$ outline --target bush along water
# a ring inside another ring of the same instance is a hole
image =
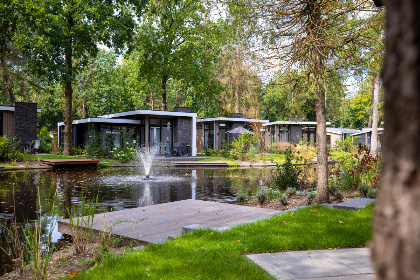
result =
[[[271,169],[272,182],[271,185],[272,187],[277,189],[280,191],[284,191],[288,188],[293,188],[297,189],[305,185],[306,179],[304,170],[302,166],[292,164],[293,157],[293,153],[291,149],[287,149],[285,153],[285,163],[281,165],[277,164],[275,168]]]
[[[358,190],[363,197],[366,197],[370,189],[376,189],[379,187],[380,171],[381,166],[380,163],[380,157],[376,156],[372,156],[368,148],[359,144],[357,151],[346,157],[341,158],[330,170],[329,179],[329,186],[335,186],[345,191],[354,191]],[[376,191],[371,191],[370,195],[373,196]]]
[[[24,158],[24,154],[19,151],[20,141],[19,141],[15,138],[9,138],[5,136],[1,136],[3,137],[0,137],[0,161],[14,161],[14,162],[18,161],[22,161]]]

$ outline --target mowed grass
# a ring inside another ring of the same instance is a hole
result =
[[[110,279],[272,279],[265,271],[255,265],[244,256],[246,254],[268,252],[278,252],[288,250],[305,250],[350,247],[364,247],[371,238],[372,206],[356,211],[331,209],[319,206],[304,208],[268,219],[244,225],[222,232],[203,230],[194,232],[161,244],[151,244],[142,250],[133,251],[125,255],[108,257],[103,263],[78,275],[77,279],[99,280]]]
[[[78,156],[68,156],[49,154],[44,154],[40,155],[34,154],[28,154],[30,155],[25,155],[25,159],[27,160],[48,159],[77,159],[84,158],[86,157]]]
[[[235,160],[231,158],[222,157],[218,156],[206,156],[206,159],[200,159],[199,161],[216,162],[222,162],[226,163],[230,166],[235,167],[235,166],[239,166],[239,163],[235,162]]]

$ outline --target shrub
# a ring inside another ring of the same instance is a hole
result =
[[[305,194],[307,202],[308,205],[314,204],[313,203],[315,200],[317,195],[316,191],[312,190],[307,190]]]
[[[286,142],[277,142],[279,143],[275,143],[271,144],[269,148],[268,147],[268,152],[274,154],[279,154],[283,153],[289,149],[293,148],[292,147],[292,145],[290,143]]]
[[[292,187],[288,187],[285,191],[286,194],[290,196],[295,195],[297,191],[297,189]]]
[[[358,186],[358,189],[361,195],[366,198],[367,196],[368,198],[368,192],[372,189],[369,185],[365,184],[362,184]]]
[[[108,152],[102,148],[102,138],[100,134],[96,132],[93,128],[90,128],[88,132],[89,137],[86,146],[85,150],[86,154],[88,157],[97,156],[107,156]]]
[[[334,186],[330,186],[329,189],[330,196],[331,194],[335,200],[336,199],[341,202],[344,198],[343,194],[342,193],[339,189],[338,187]]]
[[[270,198],[270,189],[264,186],[263,186],[259,188],[258,189],[255,194],[256,197],[261,205],[264,205],[265,201]]]
[[[288,204],[287,199],[287,194],[285,193],[280,193],[279,196],[278,201],[279,199],[279,201],[282,205],[286,205]]]
[[[14,161],[14,162],[18,161],[22,161],[24,157],[23,152],[22,154],[19,150],[20,142],[15,138],[8,138],[7,136],[3,136],[1,137],[0,138],[0,161]]]
[[[216,155],[216,151],[210,148],[206,148],[205,151],[205,155],[207,156],[211,156]]]
[[[249,152],[249,157],[251,164],[253,161],[254,163],[256,159],[256,155],[257,149],[253,144],[251,147],[250,145]]]
[[[276,188],[279,190],[283,191],[290,187],[298,189],[299,187],[303,185],[306,179],[302,167],[292,164],[293,155],[292,150],[288,149],[285,154],[285,163],[281,165],[277,165],[275,168],[271,169],[272,183],[272,187]]]
[[[368,191],[367,196],[367,198],[372,198],[372,199],[376,198],[377,190],[378,189],[372,188]]]
[[[353,189],[362,184],[366,184],[375,188],[379,187],[380,171],[381,166],[380,162],[380,158],[372,156],[369,149],[359,144],[357,152],[346,157],[340,158],[338,162],[330,170],[329,184],[332,185],[340,186],[347,190]]]
[[[42,127],[39,132],[38,134],[38,138],[40,141],[40,146],[38,150],[39,153],[51,153],[52,149],[52,139],[48,130],[47,127]]]
[[[345,152],[355,152],[356,148],[357,150],[355,143],[358,139],[360,137],[353,137],[349,134],[347,134],[344,140],[340,139],[337,139],[335,142],[335,147]]]
[[[245,194],[239,194],[236,196],[236,200],[237,200],[239,204],[242,204],[250,198]]]

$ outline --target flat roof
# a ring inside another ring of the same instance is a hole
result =
[[[217,117],[213,118],[209,118],[197,119],[197,122],[203,122],[218,121],[222,121],[239,122],[255,122],[268,123],[269,121],[270,120],[255,119],[243,118],[239,118],[221,117]]]
[[[145,110],[141,109],[139,110],[129,111],[104,115],[101,115],[97,117],[100,118],[110,118],[108,119],[126,117],[138,115],[146,115],[167,116],[173,116],[192,117],[196,117],[198,113],[186,112],[179,112],[167,111],[149,110]]]
[[[328,127],[326,128],[327,132],[331,133],[342,134],[353,134],[360,133],[363,131],[354,129],[338,128],[328,128]]]
[[[14,112],[15,111],[15,107],[13,106],[0,106],[0,111],[10,111]],[[41,109],[37,108],[37,113],[40,113],[41,111]]]
[[[270,122],[262,125],[265,125],[263,126],[278,125],[294,125],[292,124],[299,125],[317,125],[317,122],[315,121],[276,121],[274,122]],[[331,125],[331,123],[330,122],[326,122],[326,125]]]
[[[87,118],[85,119],[74,120],[72,123],[72,124],[76,124],[95,123],[102,123],[121,124],[140,124],[140,120],[126,119],[118,119],[100,118]],[[64,124],[64,122],[60,122],[59,121],[58,126],[63,126]]]

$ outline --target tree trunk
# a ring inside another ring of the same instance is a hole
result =
[[[314,57],[313,72],[316,97],[316,101],[315,101],[317,122],[316,135],[317,163],[316,171],[317,179],[317,203],[320,204],[329,202],[328,180],[328,155],[327,148],[326,125],[326,100],[325,87],[323,81],[325,62],[324,49],[322,45],[323,40],[322,23],[320,6],[318,0],[308,0],[308,15],[310,18],[310,22],[308,26],[308,31],[317,44],[313,46],[312,52]]]
[[[377,273],[377,279],[411,279],[420,279],[420,168],[420,127],[419,122],[420,114],[420,18],[417,14],[420,9],[420,0],[402,0],[400,1],[386,1],[387,6],[386,41],[386,50],[383,73],[383,81],[385,92],[385,128],[384,132],[381,186],[376,204],[373,230],[372,257]]]
[[[166,86],[168,78],[169,77],[165,75],[163,76],[162,77],[162,108],[163,111],[167,111],[167,97]]]
[[[64,125],[65,123],[64,134],[64,148],[63,153],[66,157],[72,154],[72,96],[73,92],[72,85],[72,77],[73,73],[72,68],[72,46],[70,42],[70,46],[66,47],[65,52],[65,61],[67,68],[67,72],[64,77],[65,93],[65,111],[64,109],[65,116]],[[69,26],[73,26],[73,20],[71,15],[68,20]]]
[[[318,199],[317,203],[320,204],[329,202],[328,177],[328,157],[327,148],[326,125],[326,110],[325,103],[324,99],[325,93],[323,89],[323,85],[317,84],[316,87],[316,115],[317,119],[316,136],[317,162],[316,172],[317,176],[317,195]]]
[[[83,118],[87,118],[87,100],[86,96],[83,96],[82,105],[82,116]]]
[[[372,87],[371,104],[370,111],[369,113],[368,128],[372,128],[373,109],[374,100],[374,96],[375,82],[376,72],[372,80]]]
[[[27,75],[25,72],[23,75],[23,101],[26,102],[27,102],[27,98],[28,94],[27,89]]]
[[[0,48],[0,57],[3,75],[4,80],[7,87],[10,99],[11,105],[11,106],[15,106],[15,97],[12,85],[10,81],[4,54],[4,52],[3,48]]]
[[[378,153],[378,111],[379,99],[380,75],[380,71],[376,72],[374,77],[372,97],[373,101],[372,106],[372,123],[371,142],[371,154],[375,157]]]
[[[178,91],[176,91],[176,95],[174,108],[175,107],[177,107],[178,103],[177,105],[178,101]]]
[[[151,105],[153,111],[154,109],[154,91],[152,91],[151,94]]]

